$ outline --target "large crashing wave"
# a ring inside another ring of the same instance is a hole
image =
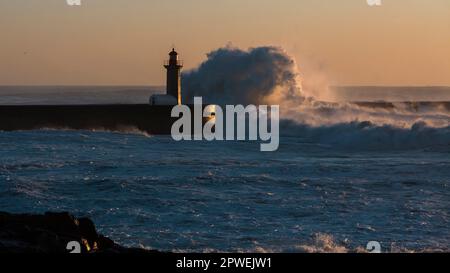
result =
[[[202,96],[207,103],[226,104],[256,104],[273,103],[274,99],[279,99],[285,101],[290,100],[294,100],[300,103],[302,99],[299,81],[299,75],[295,61],[285,52],[281,48],[275,47],[263,47],[255,48],[245,51],[236,48],[226,47],[213,51],[207,55],[207,60],[196,69],[188,72],[183,75],[183,92],[185,101],[192,101],[193,96]]]
[[[207,60],[196,69],[186,72],[183,76],[184,100],[190,102],[194,96],[202,96],[206,103],[225,104],[279,104],[281,109],[282,127],[282,134],[287,135],[308,136],[317,141],[338,145],[349,146],[370,146],[392,148],[421,148],[438,145],[450,147],[450,113],[449,109],[438,104],[414,107],[406,103],[398,103],[390,105],[365,105],[350,103],[331,103],[320,101],[306,94],[313,93],[302,89],[300,75],[296,61],[286,51],[279,47],[260,47],[244,50],[228,46],[213,51],[207,55]],[[320,88],[315,85],[308,88]]]

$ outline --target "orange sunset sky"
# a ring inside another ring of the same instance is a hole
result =
[[[349,85],[450,85],[450,0],[384,0],[381,7],[369,7],[365,0],[148,0],[82,0],[82,7],[69,7],[64,0],[0,0],[0,85],[164,85],[166,75],[162,65],[173,43],[181,54],[187,69],[194,68],[205,59],[207,52],[230,43],[236,47],[245,48],[267,45],[280,45],[296,59],[305,77],[317,73],[325,75],[332,84]]]

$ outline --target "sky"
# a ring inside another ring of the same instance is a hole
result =
[[[0,85],[165,85],[165,72],[162,66],[172,46],[176,47],[185,63],[185,70],[196,68],[205,59],[208,52],[227,45],[245,48],[272,45],[282,47],[296,59],[303,77],[323,77],[332,85],[450,85],[450,0],[382,0],[382,6],[370,7],[365,0],[94,0],[82,0],[82,5],[78,7],[67,6],[66,0],[0,0]]]

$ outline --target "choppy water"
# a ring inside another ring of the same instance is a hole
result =
[[[79,216],[88,216],[93,219],[102,233],[125,245],[176,251],[340,251],[364,247],[368,241],[380,241],[384,250],[401,251],[450,250],[450,145],[449,128],[434,132],[419,132],[414,136],[409,131],[402,134],[422,140],[417,146],[389,144],[391,134],[372,137],[367,141],[379,141],[387,145],[378,147],[361,143],[354,147],[324,140],[316,135],[282,137],[279,151],[274,153],[261,153],[257,142],[175,142],[169,137],[107,132],[61,131],[0,132],[0,208],[5,211],[20,212],[70,211]]]

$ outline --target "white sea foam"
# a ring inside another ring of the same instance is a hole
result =
[[[280,104],[281,118],[285,120],[281,135],[308,137],[312,140],[330,144],[357,147],[386,148],[424,148],[432,146],[450,147],[450,112],[449,103],[411,103],[357,104],[348,102],[334,103],[320,101],[311,96],[321,89],[326,92],[323,82],[315,85],[310,83],[302,90],[302,79],[295,59],[280,47],[261,47],[244,50],[228,46],[213,51],[207,55],[207,60],[196,69],[186,72],[183,76],[183,80],[185,101],[189,101],[193,96],[202,96],[206,102],[220,104],[228,103],[235,104]]]

